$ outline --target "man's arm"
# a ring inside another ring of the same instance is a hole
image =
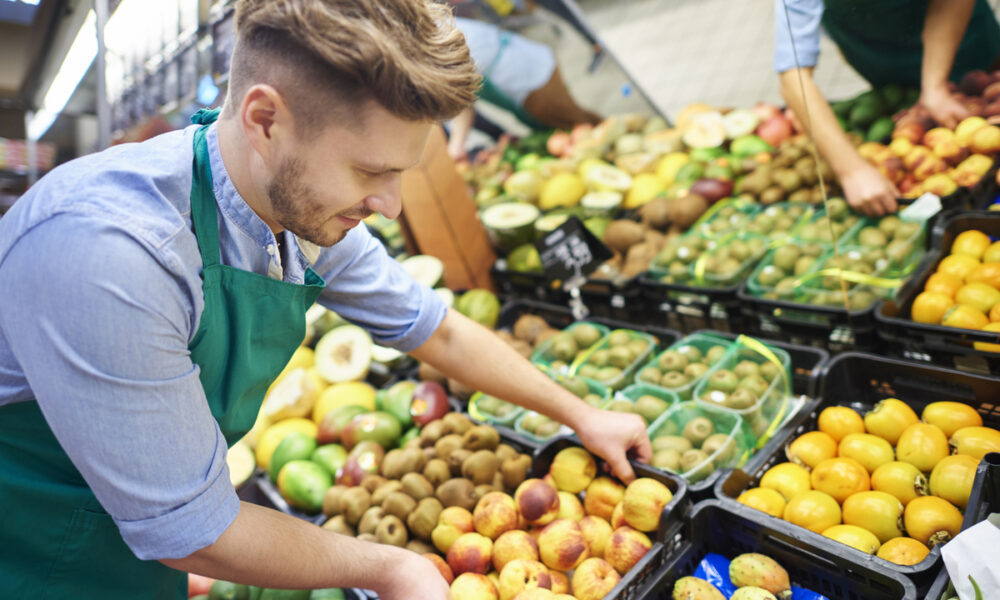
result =
[[[492,332],[453,310],[449,310],[441,324],[428,341],[410,354],[471,387],[546,415],[571,427],[587,447],[607,460],[617,477],[630,482],[635,476],[628,462],[627,451],[632,451],[637,458],[646,462],[652,455],[643,420],[636,415],[604,411],[590,406],[560,386],[513,350]]]
[[[949,94],[947,85],[954,59],[967,27],[974,7],[975,0],[930,0],[928,6],[922,38],[923,42],[923,54],[921,74],[921,92],[920,101],[930,112],[932,117],[940,124],[950,128],[955,127],[959,121],[969,116],[969,111]]]
[[[457,162],[468,160],[468,156],[465,146],[469,135],[473,127],[475,116],[474,107],[470,106],[465,109],[451,121],[451,127],[447,147],[450,157]]]

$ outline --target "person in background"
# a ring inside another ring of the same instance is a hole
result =
[[[598,124],[602,117],[578,105],[564,84],[552,50],[547,46],[489,23],[458,17],[455,22],[465,36],[477,68],[484,78],[479,98],[511,113],[520,121],[532,129],[560,128],[569,129],[580,123]],[[473,126],[475,116],[474,107],[468,107],[452,121],[449,135],[448,150],[453,159],[461,161],[466,159],[466,143]]]
[[[992,10],[984,0],[774,0],[775,34],[774,68],[779,73],[782,96],[803,127],[812,127],[813,139],[839,179],[847,200],[853,208],[868,215],[879,216],[896,211],[899,192],[878,170],[859,155],[840,126],[832,109],[813,79],[813,72],[819,58],[821,26],[838,46],[847,62],[874,87],[895,84],[920,87],[919,101],[939,124],[951,128],[969,115],[967,109],[949,94],[948,81],[957,82],[967,71],[990,68],[1000,55],[1000,29]]]

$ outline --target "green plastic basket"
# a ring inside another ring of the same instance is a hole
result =
[[[674,388],[669,388],[664,385],[642,380],[638,378],[646,367],[656,366],[662,354],[671,350],[676,351],[689,346],[698,350],[703,356],[707,354],[708,350],[714,346],[722,346],[727,348],[732,344],[732,340],[716,336],[704,334],[692,334],[680,340],[653,358],[636,371],[635,383],[652,385],[675,393],[682,400],[692,399],[695,386],[700,382],[704,375],[689,381],[684,385]]]
[[[648,429],[651,441],[663,435],[681,435],[686,425],[695,418],[704,417],[713,423],[715,434],[724,434],[728,437],[721,447],[715,450],[703,461],[679,474],[691,483],[696,483],[705,479],[719,469],[740,467],[745,463],[754,450],[755,439],[741,416],[730,411],[690,401],[677,404],[660,416]]]

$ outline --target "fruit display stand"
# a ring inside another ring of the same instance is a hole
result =
[[[954,215],[937,225],[932,237],[933,253],[920,265],[911,281],[895,299],[882,302],[875,311],[878,333],[895,355],[914,360],[953,367],[974,372],[1000,374],[1000,353],[977,348],[979,344],[1000,344],[1000,333],[917,322],[911,318],[914,301],[925,288],[929,278],[936,272],[944,259],[948,257],[956,237],[964,231],[978,230],[995,239],[1000,235],[1000,212],[962,212]]]
[[[1000,396],[1000,380],[934,366],[923,365],[861,353],[844,353],[833,358],[824,375],[818,404],[808,416],[799,423],[786,440],[817,429],[817,419],[822,409],[832,406],[845,406],[862,413],[873,408],[879,401],[888,398],[900,398],[919,414],[930,402],[949,401],[970,405],[981,415],[984,427],[1000,428],[1000,413],[994,401]],[[896,573],[909,577],[919,589],[926,589],[936,575],[940,562],[940,548],[935,548],[920,562],[911,566],[899,565],[865,553],[778,518],[756,511],[759,520],[765,523],[779,523],[796,531],[796,536],[812,545],[846,557],[875,571]],[[725,506],[743,507],[736,499],[743,492],[758,485],[764,473],[777,464],[787,462],[786,447],[782,445],[772,448],[755,469],[734,470],[716,482],[715,494]]]
[[[793,585],[821,594],[832,600],[917,600],[915,585],[903,575],[857,560],[829,545],[818,545],[802,533],[801,529],[744,506],[729,504],[716,500],[706,500],[694,505],[678,535],[666,544],[663,567],[651,578],[644,591],[648,600],[666,600],[671,598],[675,581],[694,572],[707,553],[716,553],[730,558],[741,553],[760,553],[771,557],[786,569]]]
[[[963,521],[963,529],[981,521],[991,514],[1000,512],[1000,453],[988,453],[979,464],[968,505],[978,507],[976,511],[968,511]],[[948,600],[949,596],[944,595],[950,579],[947,569],[942,567],[941,571],[928,591],[924,600]]]

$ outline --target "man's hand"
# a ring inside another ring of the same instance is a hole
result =
[[[651,446],[643,419],[635,414],[621,413],[590,408],[579,419],[575,428],[576,433],[587,448],[603,458],[609,463],[615,476],[627,484],[635,479],[635,474],[629,462],[630,455],[642,462],[648,462],[652,455]]]
[[[416,598],[431,600],[449,600],[449,586],[436,567],[427,559],[408,550],[403,550],[400,554],[398,567],[389,570],[383,574],[384,585],[381,585],[375,590],[381,600],[408,600]]]
[[[953,129],[961,121],[970,116],[969,110],[949,94],[947,88],[943,86],[928,87],[922,91],[919,102],[926,107],[933,119],[941,125]]]
[[[847,202],[855,210],[869,216],[882,216],[886,214],[895,212],[898,208],[897,200],[899,193],[894,184],[889,181],[873,166],[865,162],[860,162],[855,167],[841,177],[841,183]]]

